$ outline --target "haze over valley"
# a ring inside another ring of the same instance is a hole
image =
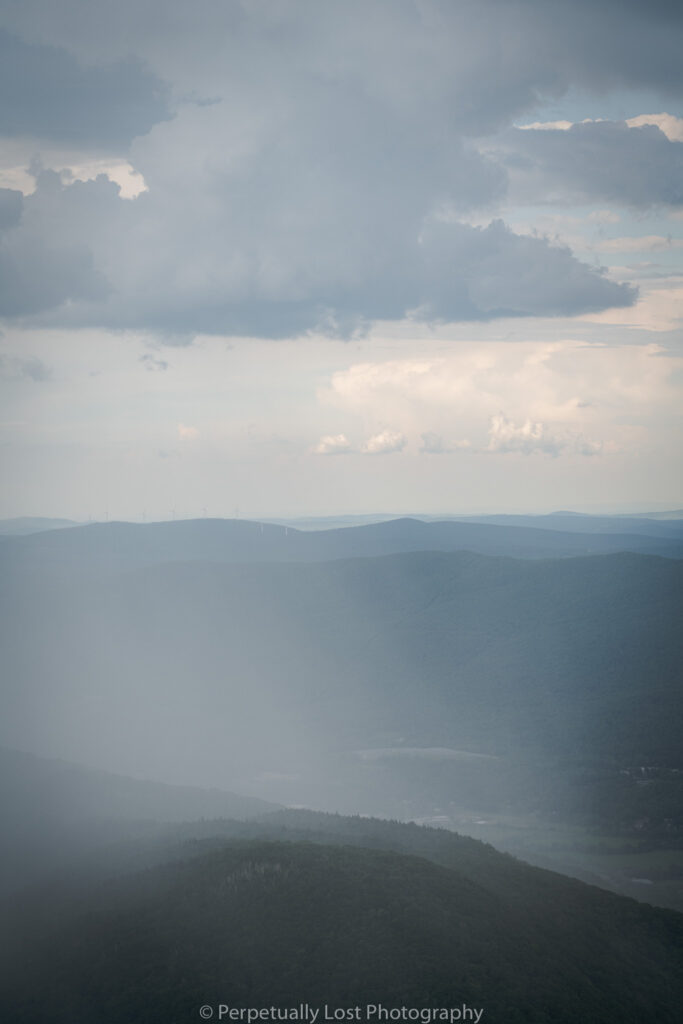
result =
[[[143,779],[229,790],[280,804],[429,822],[468,829],[514,821],[534,827],[518,834],[542,851],[552,828],[573,826],[623,837],[625,843],[680,844],[682,831],[680,758],[683,562],[642,552],[643,540],[664,544],[670,553],[682,542],[683,520],[639,521],[652,534],[549,531],[523,525],[434,524],[398,519],[380,524],[306,533],[257,523],[205,520],[148,525],[102,524],[3,539],[0,551],[5,586],[1,623],[6,679],[2,740],[5,745]],[[526,551],[526,559],[459,550],[463,535],[498,550]],[[610,554],[567,556],[567,537],[589,551],[596,545]],[[564,557],[547,559],[547,551],[564,551]],[[612,551],[627,542],[636,550]]]

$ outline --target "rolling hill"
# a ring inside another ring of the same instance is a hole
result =
[[[409,826],[388,825],[390,834],[403,830],[405,846],[421,843],[427,857],[383,848],[382,823],[371,822],[375,846],[334,844],[334,828],[323,842],[223,838],[185,850],[188,857],[136,872],[26,900],[11,908],[13,940],[0,969],[4,1014],[15,1023],[83,1024],[93,1019],[106,1024],[193,1020],[202,1006],[265,1007],[361,1007],[364,1021],[368,1004],[390,1008],[471,1007],[488,1021],[614,1024],[677,1021],[683,990],[683,916],[650,908],[521,864],[478,843]],[[438,848],[450,844],[443,864],[428,857],[432,836]]]

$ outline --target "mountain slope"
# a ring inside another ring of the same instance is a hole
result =
[[[293,1007],[304,1001],[321,1008],[383,1003],[386,1007],[469,1007],[483,1009],[487,1021],[614,1024],[676,1021],[683,990],[680,956],[683,940],[683,917],[669,912],[657,911],[521,865],[518,873],[534,877],[523,903],[495,885],[495,864],[490,866],[493,888],[472,881],[454,869],[383,850],[253,840],[229,843],[202,855],[111,882],[87,893],[87,903],[79,912],[76,901],[35,939],[35,920],[24,911],[14,955],[3,958],[5,1011],[12,1022],[127,1022],[194,1019],[201,1005]]]
[[[221,791],[168,785],[114,775],[62,761],[40,758],[18,751],[0,748],[0,819],[2,826],[0,837],[0,895],[20,888],[87,854],[101,850],[107,844],[135,834],[140,839],[158,832],[157,823],[185,822],[222,817],[240,819],[263,814],[276,806],[265,801]]]
[[[0,536],[27,536],[35,533],[72,527],[80,525],[73,520],[54,518],[25,516],[0,520]]]

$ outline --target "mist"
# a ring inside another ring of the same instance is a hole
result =
[[[396,520],[366,527],[309,532],[231,521],[74,527],[4,541],[0,554],[6,566],[2,626],[6,678],[1,742],[9,746],[141,779],[235,791],[281,804],[411,819],[442,812],[547,811],[554,800],[572,801],[567,778],[580,769],[626,768],[645,756],[673,764],[678,741],[665,697],[657,712],[663,722],[643,746],[644,713],[613,718],[614,702],[647,702],[651,665],[655,659],[664,680],[677,678],[680,561],[645,555],[646,550],[683,551],[677,520],[651,524],[649,533],[613,534],[599,518],[591,534],[583,516],[575,533],[548,529],[554,517],[544,517],[536,530],[522,516],[503,525]],[[591,817],[596,794],[574,794],[575,814]],[[468,542],[497,554],[454,549]],[[626,542],[634,553],[588,554],[621,549]]]

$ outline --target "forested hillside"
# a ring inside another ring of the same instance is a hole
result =
[[[85,1024],[94,1019],[109,1024],[193,1019],[202,1005],[291,1007],[301,1002],[342,1007],[381,1002],[387,1006],[447,1007],[467,1005],[484,1010],[484,1020],[506,1022],[575,1022],[641,1024],[643,1020],[676,1022],[683,993],[680,955],[683,939],[683,918],[670,912],[652,910],[544,872],[516,865],[500,854],[487,853],[487,869],[475,883],[453,866],[439,866],[419,857],[357,847],[241,840],[179,862],[81,891],[65,909],[63,900],[36,940],[34,918],[24,904],[12,955],[3,962],[5,1012],[13,1022]],[[523,893],[515,890],[516,875],[525,883]]]

